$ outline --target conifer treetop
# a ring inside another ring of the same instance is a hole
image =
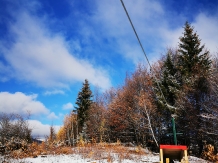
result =
[[[179,56],[179,62],[178,64],[181,71],[182,75],[187,76],[193,75],[194,74],[199,73],[199,70],[208,70],[210,67],[211,62],[209,59],[209,51],[205,50],[204,52],[203,50],[205,46],[206,45],[201,45],[201,39],[199,39],[199,37],[195,31],[194,33],[194,27],[193,27],[187,22],[186,22],[184,27],[184,31],[183,36],[179,38],[180,40],[179,47],[178,51],[180,55]]]

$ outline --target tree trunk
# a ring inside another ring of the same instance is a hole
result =
[[[155,142],[157,147],[159,147],[158,143],[155,137],[151,124],[150,117],[148,113],[146,105],[144,103],[144,108],[148,121],[149,129],[151,130],[152,136]]]

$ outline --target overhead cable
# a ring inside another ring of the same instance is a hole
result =
[[[133,24],[126,8],[123,1],[121,0],[120,0],[127,16],[130,23],[135,34],[135,36],[136,36],[142,50],[145,57],[150,68],[151,72],[153,72],[152,69],[152,67],[146,54],[141,42],[137,33]],[[161,95],[163,98],[167,106],[167,107],[171,108],[173,106],[170,106],[167,102],[165,97],[160,87],[159,83],[155,74],[153,73],[151,74],[153,74],[157,84],[159,91],[160,89]]]

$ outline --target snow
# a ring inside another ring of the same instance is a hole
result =
[[[108,160],[108,158],[97,160],[89,158],[85,158],[81,155],[77,154],[71,154],[69,155],[54,155],[40,156],[36,158],[28,158],[16,160],[10,160],[11,163],[21,163],[19,162],[26,163],[110,163],[108,162],[115,163],[146,163],[144,162],[151,163],[159,163],[159,155],[157,154],[150,154],[143,156],[136,156],[132,159],[131,160],[125,159],[121,159],[116,156],[116,154],[111,154],[112,158],[111,160]],[[204,161],[206,160],[201,159],[191,156],[189,156],[189,163],[211,163],[208,161]],[[177,161],[175,161],[175,163],[180,163]]]
[[[144,157],[144,156],[140,158],[134,158],[134,160],[122,159],[122,160],[115,156],[117,155],[115,153],[111,158],[111,160],[108,160],[108,158],[97,160],[89,158],[85,158],[80,155],[76,154],[72,154],[70,155],[52,155],[44,157],[45,156],[40,156],[36,158],[28,158],[16,160],[11,160],[10,159],[11,163],[21,163],[19,162],[26,163],[107,163],[111,161],[111,162],[116,163],[132,163],[139,162],[137,163],[152,162],[159,162],[159,156],[154,156]]]
[[[146,148],[133,147],[129,147],[117,146],[112,148],[110,147],[107,148],[103,146],[96,146],[96,148],[94,147],[80,147],[72,148],[72,154],[61,154],[59,155],[54,153],[49,155],[39,155],[39,156],[35,158],[13,159],[6,159],[6,162],[15,163],[146,163],[158,163],[160,162],[159,153],[153,153]],[[188,156],[189,162],[190,163],[209,163],[211,162],[196,157],[190,156]],[[0,162],[4,162],[4,158],[0,154]],[[177,161],[175,161],[175,163],[180,163]]]

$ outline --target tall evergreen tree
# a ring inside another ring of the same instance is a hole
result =
[[[92,96],[93,98],[92,91],[91,92],[90,87],[87,79],[85,79],[85,83],[84,81],[83,86],[81,90],[78,94],[78,96],[76,102],[77,107],[74,107],[77,109],[78,119],[79,128],[79,132],[81,132],[84,126],[84,124],[87,120],[88,116],[88,110],[90,109],[92,102]]]
[[[191,25],[186,21],[184,28],[184,32],[182,37],[180,37],[178,63],[178,69],[180,73],[180,83],[182,88],[183,96],[180,100],[180,104],[182,105],[183,109],[181,113],[179,118],[180,124],[180,128],[182,128],[187,138],[187,145],[194,144],[201,148],[197,151],[201,153],[202,140],[201,140],[203,136],[201,132],[201,120],[200,115],[205,111],[202,106],[209,90],[208,79],[211,65],[211,61],[209,57],[209,51],[204,50],[204,45],[201,45],[201,41]],[[184,124],[187,124],[186,127],[184,127]]]
[[[163,141],[160,143],[165,143],[169,144],[173,143],[173,138],[168,138],[166,134],[172,132],[172,128],[171,115],[177,112],[177,105],[176,103],[178,94],[179,94],[180,87],[179,83],[177,79],[177,71],[178,71],[176,66],[178,54],[177,55],[178,51],[177,50],[169,49],[168,50],[166,55],[162,60],[163,63],[161,67],[160,80],[159,84],[164,97],[162,95],[159,89],[155,89],[157,90],[159,110],[159,114],[161,114],[161,117],[162,125],[164,129],[162,132],[161,139],[159,140]]]
[[[177,72],[176,63],[177,51],[173,51],[172,49],[169,49],[167,53],[166,58],[164,61],[162,69],[163,73],[162,74],[161,84],[161,88],[167,103],[168,103],[169,106],[170,104],[169,108],[170,110],[170,106],[175,107],[177,93],[179,89],[179,84],[177,80]],[[172,112],[174,112],[173,109]]]
[[[210,70],[211,62],[209,56],[209,51],[205,50],[206,51],[203,51],[204,47],[204,45],[200,45],[201,41],[195,31],[195,34],[194,31],[194,27],[191,27],[189,23],[187,21],[185,24],[183,36],[184,37],[180,37],[179,50],[178,50],[180,55],[179,56],[178,69],[179,67],[181,73],[182,79],[182,81],[186,83],[188,78],[193,77],[195,78],[200,75],[205,75]]]

